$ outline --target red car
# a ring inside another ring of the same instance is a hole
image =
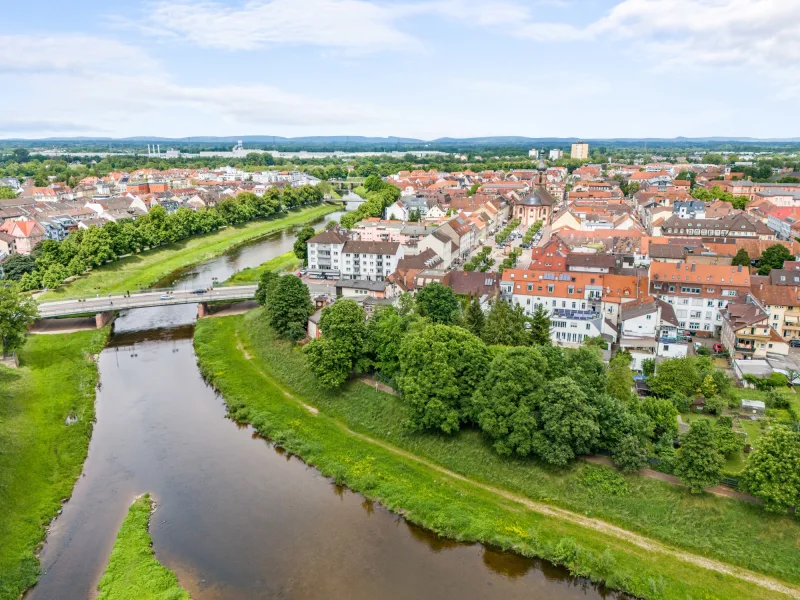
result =
[[[716,353],[720,353],[724,351],[724,346],[720,343],[715,343],[713,346],[713,352]]]

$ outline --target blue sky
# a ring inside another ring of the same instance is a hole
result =
[[[57,135],[152,136],[229,135],[393,135],[425,138],[499,135],[605,137],[655,137],[730,135],[761,137],[800,137],[800,3],[795,0],[322,0],[229,0],[79,1],[37,0],[5,4],[0,42],[0,137],[45,137]]]

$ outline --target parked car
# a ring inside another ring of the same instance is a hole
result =
[[[800,347],[800,339],[794,339],[790,341],[790,346],[793,347]]]
[[[713,346],[713,352],[716,353],[720,353],[724,351],[724,346],[720,343],[715,343]],[[800,342],[800,340],[797,341]]]

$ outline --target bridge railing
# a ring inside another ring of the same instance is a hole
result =
[[[257,286],[258,282],[243,284],[219,285],[211,288],[207,288],[199,286],[195,287],[189,287],[185,289],[177,289],[174,287],[139,289],[130,291],[130,298],[152,294],[181,293],[190,293],[196,289],[206,289],[212,291],[221,291],[239,287],[246,287]],[[124,297],[127,291],[117,291],[108,293],[72,295],[42,298],[42,297],[36,299],[39,304],[44,304],[58,302],[65,302],[84,300],[93,300],[113,298]]]

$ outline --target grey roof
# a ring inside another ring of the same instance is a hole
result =
[[[322,232],[309,239],[307,243],[330,244],[344,244],[348,239],[343,233],[330,229]]]
[[[643,302],[635,302],[623,303],[620,309],[620,320],[624,321],[652,313],[657,312],[658,308],[658,303],[655,298],[651,298],[649,301]]]
[[[392,255],[396,254],[400,245],[398,242],[378,242],[356,241],[346,241],[342,252],[346,254],[373,254]]]
[[[385,291],[388,283],[385,281],[350,280],[345,280],[337,280],[335,284],[336,288],[356,289],[374,291]]]
[[[532,190],[532,192],[514,204],[529,206],[552,206],[556,204],[555,198],[543,187],[538,186]]]

